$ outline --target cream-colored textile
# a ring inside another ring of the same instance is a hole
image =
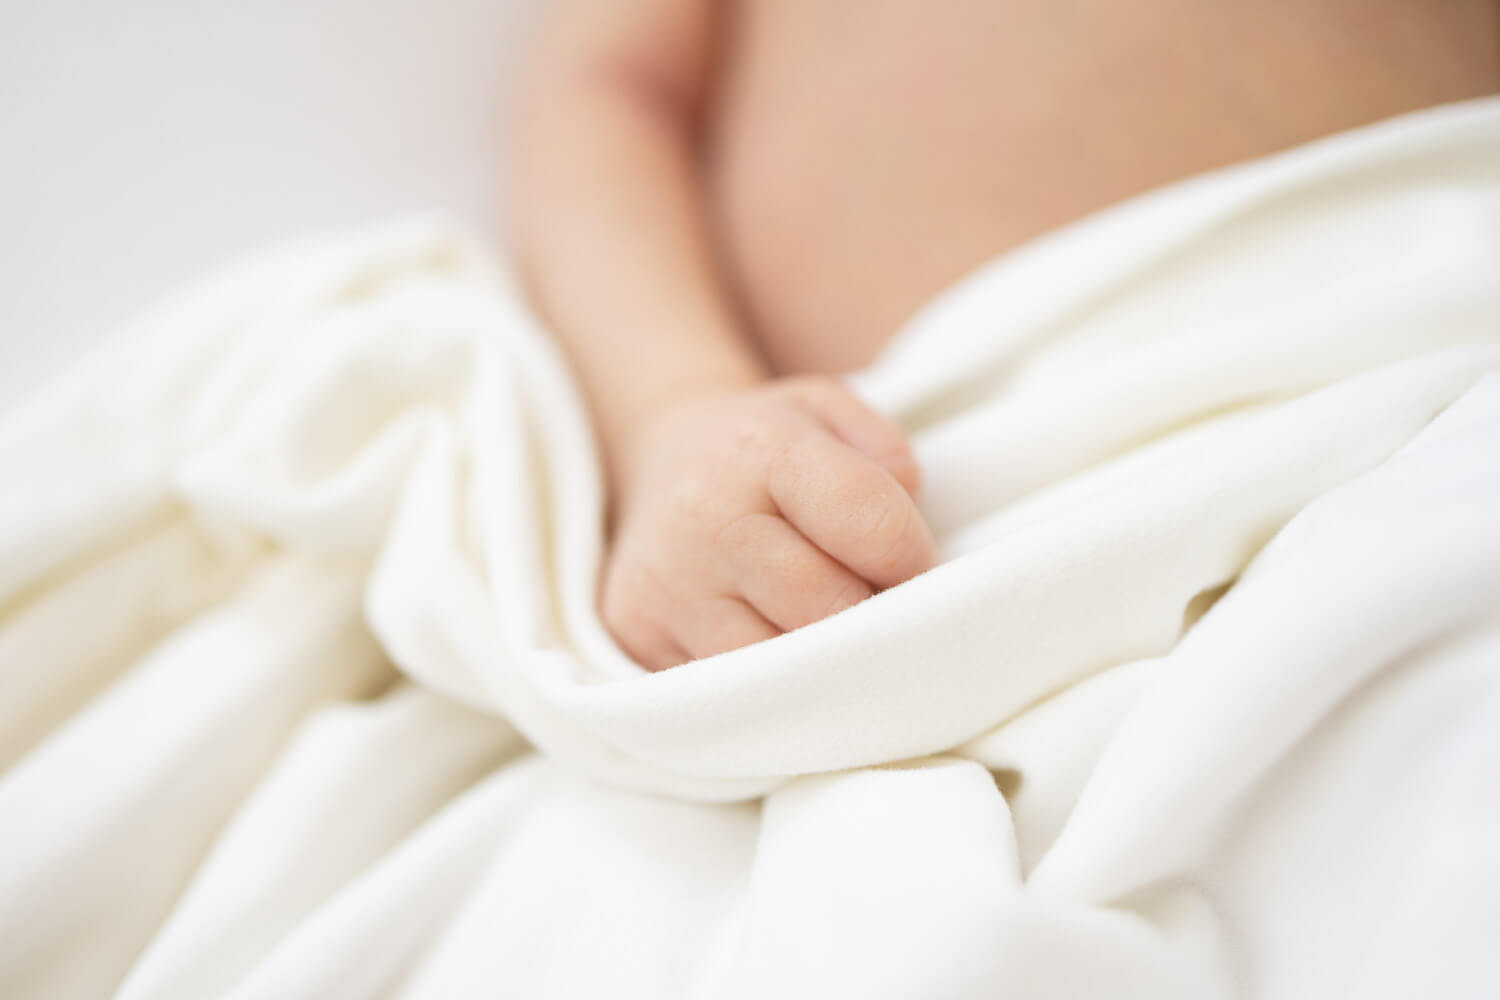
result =
[[[945,561],[934,571],[800,632],[657,675],[644,675],[613,646],[593,607],[601,547],[601,483],[585,416],[561,357],[484,252],[440,223],[420,221],[275,253],[198,287],[135,326],[0,427],[0,996],[137,1000],[518,997],[704,998],[1492,997],[1500,973],[1500,341],[1500,100],[1412,115],[1148,194],[1001,257],[933,301],[854,385],[913,432]]]

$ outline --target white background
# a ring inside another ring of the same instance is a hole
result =
[[[298,234],[423,209],[440,209],[485,232],[494,232],[502,86],[523,4],[508,0],[6,0],[0,3],[0,411],[155,299],[254,247]]]

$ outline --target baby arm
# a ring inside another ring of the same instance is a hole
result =
[[[514,255],[528,287],[568,354],[590,404],[610,483],[612,542],[600,597],[604,620],[626,651],[653,670],[733,649],[815,621],[925,570],[932,563],[933,541],[913,501],[918,473],[902,431],[865,407],[834,378],[771,379],[733,314],[713,258],[697,168],[699,128],[709,82],[715,4],[710,0],[558,0],[545,11],[518,101],[508,193]]]

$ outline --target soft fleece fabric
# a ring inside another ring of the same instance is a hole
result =
[[[943,565],[839,615],[776,640],[652,676],[639,671],[601,629],[593,600],[601,555],[601,481],[584,411],[562,359],[504,275],[470,239],[425,220],[277,252],[198,287],[141,322],[0,426],[0,996],[140,1000],[343,998],[946,998],[1493,997],[1500,981],[1500,225],[1500,100],[1411,115],[1147,194],[1001,257],[931,302],[854,385],[914,434]]]

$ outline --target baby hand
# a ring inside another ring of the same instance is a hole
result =
[[[799,377],[776,381],[746,392],[674,403],[651,418],[624,464],[617,524],[602,593],[602,618],[617,640],[642,665],[655,670],[744,646],[817,621],[932,567],[934,540],[912,498],[918,486],[918,470],[902,430],[867,408],[835,378]]]

